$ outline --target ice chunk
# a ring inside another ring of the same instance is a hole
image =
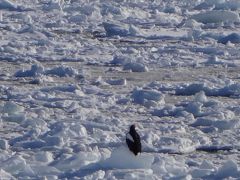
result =
[[[47,126],[48,124],[42,119],[35,118],[31,119],[27,119],[21,124],[23,127],[38,128],[43,132],[44,132],[48,130],[48,126]]]
[[[37,84],[38,85],[43,83],[43,78],[36,78],[32,80],[28,83],[31,84]]]
[[[194,141],[188,138],[178,137],[179,138],[173,137],[161,136],[160,138],[155,144],[157,143],[159,147],[158,148],[158,152],[164,152],[181,153],[185,153],[194,152],[199,144],[199,142],[198,141]],[[184,134],[186,131],[184,128],[178,129],[175,128],[170,126],[170,127],[166,128],[171,132],[175,132],[173,131]]]
[[[45,70],[43,66],[41,65],[33,64],[35,65],[32,65],[30,70],[20,70],[15,73],[15,77],[37,77],[41,75],[53,75],[57,76],[62,77],[70,76],[71,77],[78,74],[76,70],[74,68],[70,67],[61,66],[50,68]]]
[[[111,85],[126,85],[127,83],[126,79],[109,79],[111,80],[107,80],[106,82]]]
[[[6,121],[20,123],[25,120],[26,116],[25,118],[25,114],[11,114],[13,115],[3,116],[1,117]]]
[[[70,134],[71,135],[74,137],[86,137],[87,135],[87,130],[83,125],[76,123],[78,124],[73,123],[71,127],[70,125],[71,132],[69,132],[69,138],[70,136],[71,138]]]
[[[0,178],[4,180],[4,179],[9,180],[7,179],[11,180],[9,179],[14,180],[18,180],[16,178],[9,173],[5,171],[2,169],[0,169]]]
[[[116,65],[124,65],[131,62],[131,59],[129,57],[121,55],[115,55],[110,63]]]
[[[177,86],[176,89],[176,94],[179,95],[193,95],[199,92],[200,91],[205,90],[203,89],[207,86],[206,85],[205,83],[194,83],[192,84],[188,84],[181,86]]]
[[[13,10],[17,9],[18,6],[13,2],[12,2],[9,0],[0,0],[0,9],[8,9]]]
[[[194,101],[198,102],[203,103],[207,102],[207,98],[204,91],[200,91],[200,92],[195,94]]]
[[[141,63],[131,62],[132,63],[128,63],[124,65],[123,69],[126,70],[131,70],[133,72],[147,72],[148,70],[147,66]]]
[[[226,44],[229,42],[236,44],[234,43],[240,43],[240,34],[236,33],[232,33],[228,35],[220,38],[218,41],[219,43]]]
[[[129,173],[128,171],[124,173],[124,175],[123,179],[132,180],[147,180],[145,179],[149,180],[153,180],[160,179],[158,178],[154,175],[152,170],[150,169],[137,169],[139,170],[135,170],[133,174],[131,171]]]
[[[227,10],[229,9],[235,11],[233,10],[237,10],[240,9],[240,4],[239,0],[233,0],[229,1],[226,1],[228,2],[216,4],[214,9],[217,10],[223,9]]]
[[[3,20],[3,14],[0,10],[0,22],[4,21]]]
[[[63,137],[53,136],[48,136],[50,137],[45,137],[45,139],[43,140],[45,140],[47,145],[50,146],[62,146],[64,144]]]
[[[205,160],[204,160],[200,166],[199,167],[199,168],[194,169],[191,173],[192,177],[197,178],[203,178],[208,176],[212,174],[213,174],[213,173],[215,170],[214,166],[209,162]]]
[[[209,84],[204,82],[205,83],[198,83],[186,84],[178,85],[175,90],[176,95],[193,95],[201,91],[204,91],[207,96],[236,96],[240,94],[240,83],[233,82],[225,83],[225,86],[221,87],[217,87],[213,84]]]
[[[16,114],[20,112],[23,112],[24,111],[24,107],[17,105],[15,102],[9,101],[5,103],[2,110],[4,112],[2,113],[7,113],[8,115],[12,115]]]
[[[52,87],[50,87],[42,88],[41,91],[46,92],[56,91],[69,92],[74,92],[78,89],[80,88],[76,85],[69,84],[67,85],[60,85]]]
[[[206,0],[205,2],[208,4],[214,5],[217,4],[225,3],[225,0]]]
[[[0,139],[0,149],[7,150],[9,146],[8,141],[4,139]]]
[[[150,169],[154,159],[153,155],[142,153],[136,156],[131,152],[129,150],[126,146],[122,146],[114,150],[109,158],[100,163],[100,167],[109,169],[108,168],[113,169],[111,168],[126,169]]]
[[[138,34],[139,33],[139,29],[133,25],[130,25],[130,26],[126,24],[119,23],[113,22],[104,22],[103,25],[104,28],[106,32],[107,37],[108,36],[119,36],[123,37],[125,36],[134,35],[134,36]]]
[[[214,56],[210,56],[208,60],[207,59],[206,64],[211,64],[209,65],[214,64],[222,64],[224,63],[220,60],[219,59],[216,55],[212,55]]]
[[[203,180],[205,176],[206,177],[212,174],[212,170],[206,169],[195,169],[193,170],[192,170],[191,174],[193,178],[203,178]]]
[[[107,84],[102,78],[102,76],[100,76],[95,79],[97,80],[93,80],[95,81],[90,84],[98,86],[103,85],[107,85]]]
[[[55,67],[51,69],[45,71],[44,74],[47,75],[55,75],[60,77],[64,77],[67,76],[71,77],[75,75],[77,75],[77,71],[73,68],[72,67],[58,66],[60,67]]]
[[[6,121],[16,122],[19,123],[25,120],[25,114],[22,112],[24,111],[24,107],[18,105],[14,102],[9,101],[7,102],[6,102],[2,109],[2,112],[7,114],[1,117]]]
[[[76,14],[78,15],[74,15],[69,18],[69,22],[78,23],[82,23],[87,21],[87,16],[82,14]]]
[[[35,158],[35,160],[43,162],[48,163],[52,161],[53,161],[53,154],[51,152],[45,151],[47,152],[39,152],[34,156]]]
[[[105,29],[107,37],[108,36],[112,36],[116,35],[123,36],[127,36],[129,34],[127,25],[117,24],[104,22],[103,25],[104,29]]]
[[[54,177],[55,177],[55,175],[61,174],[60,173],[60,171],[54,167],[50,166],[42,165],[38,164],[36,165],[31,165],[31,168],[34,172],[36,177],[36,175],[42,176],[51,175]]]
[[[228,160],[230,161],[225,162],[222,167],[219,168],[217,172],[216,177],[218,179],[222,179],[230,177],[233,177],[238,178],[240,175],[240,173],[238,169],[238,165],[232,160]]]
[[[15,155],[17,156],[14,156],[5,161],[4,163],[0,165],[0,169],[1,168],[10,173],[15,175],[21,173],[27,175],[33,175],[33,171],[32,170],[26,162],[26,160],[21,156]]]
[[[44,67],[40,65],[36,64],[32,65],[30,70],[21,70],[17,71],[14,75],[16,77],[35,77],[40,75],[43,74],[44,70]]]
[[[164,104],[165,103],[164,99],[164,95],[158,91],[154,90],[141,89],[135,88],[137,89],[134,89],[131,96],[134,102],[142,105],[148,105],[146,106],[150,105],[151,106],[155,104],[156,103]]]
[[[193,114],[194,116],[198,116],[201,115],[201,111],[202,107],[203,104],[199,102],[191,102],[191,104],[190,102],[186,108],[186,111]]]
[[[164,106],[165,107],[159,109],[155,109],[151,112],[153,116],[163,117],[166,116],[182,116],[182,114],[185,109],[182,107],[177,107],[173,105],[168,105]]]
[[[201,27],[201,25],[203,24],[199,23],[193,19],[190,19],[186,20],[184,23],[183,21],[183,26],[186,27],[192,28],[192,29],[196,28],[196,29]],[[193,35],[192,31],[191,34]]]
[[[106,174],[105,171],[101,170],[96,170],[96,172],[95,172],[90,175],[85,176],[84,179],[105,179],[107,178],[104,178],[105,174]]]
[[[100,154],[97,152],[92,151],[90,152],[84,152],[82,151],[77,154],[73,154],[72,156],[62,159],[56,163],[55,167],[61,170],[69,170],[82,168],[92,163],[93,164],[98,161],[100,160]]]
[[[26,149],[37,149],[42,147],[46,145],[45,142],[44,142],[41,140],[35,140],[29,141],[30,140],[22,142],[17,142],[17,143],[13,145],[18,146],[20,146]]]
[[[225,3],[226,5],[225,0],[207,0],[202,3],[198,5],[193,9],[197,10],[206,9],[212,8],[217,6],[217,7],[221,5],[225,5]]]
[[[194,15],[191,18],[199,22],[201,22],[205,24],[209,23],[213,23],[230,22],[238,22],[240,21],[239,16],[239,14],[231,11],[209,11]]]
[[[192,179],[190,178],[185,177],[188,176],[188,167],[185,163],[185,162],[180,159],[178,159],[176,160],[175,158],[167,156],[168,157],[161,157],[161,159],[156,159],[155,162],[152,167],[154,173],[159,174],[157,175],[163,176],[167,174],[173,176],[171,177],[175,177],[172,179]]]
[[[214,170],[215,169],[212,163],[211,163],[206,160],[204,160],[200,166],[201,169],[210,169]]]
[[[44,4],[43,9],[46,11],[53,11],[51,10],[57,9],[61,11],[62,11],[62,6],[64,5],[64,1],[60,0],[52,0],[50,1],[49,2],[49,3]]]
[[[197,118],[197,120],[192,124],[194,127],[201,126],[208,126],[218,128],[220,130],[229,130],[239,126],[239,121],[236,119],[220,119],[215,117],[207,116],[205,117]]]

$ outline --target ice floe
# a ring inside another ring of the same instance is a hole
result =
[[[125,70],[129,70],[133,72],[147,72],[148,70],[148,69],[144,64],[138,63],[128,63],[124,65],[123,69]]]
[[[239,36],[239,16],[240,2],[236,0],[132,1],[119,1],[95,0],[91,1],[71,0],[17,0],[0,0],[0,60],[1,64],[0,79],[0,179],[204,179],[236,179],[240,176],[239,163],[239,119],[240,115],[239,100],[240,93],[239,70],[240,65]],[[131,124],[138,124],[142,145],[142,153],[135,157],[127,148],[124,138]]]
[[[132,94],[133,102],[143,105],[148,106],[153,106],[159,103],[160,104],[164,104],[164,95],[157,91],[153,90],[141,89],[136,89],[138,88],[134,89]]]
[[[137,156],[136,156],[130,152],[126,146],[121,146],[123,147],[119,147],[115,150],[114,150],[109,158],[100,163],[100,166],[103,168],[107,168],[130,169],[150,169],[154,159],[153,156],[149,155],[143,153]]]
[[[44,70],[46,69],[41,65],[40,65],[34,64],[36,65],[32,65],[30,70],[20,70],[15,73],[15,77],[35,77],[43,75],[49,75],[62,77],[67,76],[74,76],[78,74],[76,70],[70,67],[67,67],[61,66],[48,69]]]
[[[137,31],[134,27],[123,24],[119,24],[113,23],[104,22],[103,25],[104,29],[105,29],[107,37],[108,36],[124,36],[137,35]]]
[[[233,44],[238,43],[240,43],[240,35],[237,33],[232,33],[219,39],[218,42],[221,43],[225,44],[230,43],[235,43]]]
[[[199,14],[193,15],[191,18],[199,22],[201,22],[205,24],[209,23],[213,23],[230,22],[239,22],[239,15],[237,13],[230,11],[207,11],[209,12],[204,12]]]
[[[18,7],[15,3],[8,0],[1,0],[0,3],[0,9],[3,9],[16,10],[18,9]]]

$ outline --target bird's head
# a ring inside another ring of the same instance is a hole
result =
[[[136,128],[135,124],[134,124],[130,126],[130,132],[134,132],[135,130],[135,126]]]

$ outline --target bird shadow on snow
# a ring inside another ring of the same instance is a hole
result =
[[[98,161],[99,162],[89,164],[73,172],[66,172],[60,176],[60,178],[64,178],[83,177],[89,175],[97,171],[102,170],[123,169],[150,169],[154,160],[154,159],[153,155],[142,153],[137,156],[136,156],[131,152],[129,151],[127,147],[123,146],[121,146],[112,152],[110,157],[104,160]]]

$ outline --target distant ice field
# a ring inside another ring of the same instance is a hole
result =
[[[240,3],[236,0],[163,1],[159,0],[147,1],[136,1],[120,0],[116,1],[98,0],[91,1],[73,0],[0,0],[0,179],[148,179],[238,179],[240,175],[240,129],[240,109],[239,105],[240,89],[240,31]],[[142,144],[142,153],[136,156],[128,150],[125,140],[126,134],[132,124],[136,125]]]

